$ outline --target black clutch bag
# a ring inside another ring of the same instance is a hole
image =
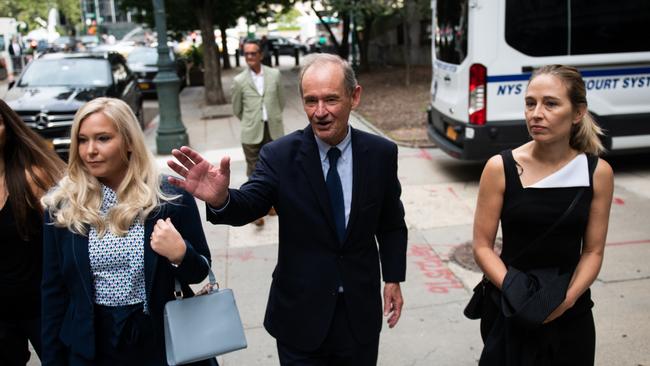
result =
[[[466,317],[473,320],[480,319],[483,314],[484,305],[485,301],[488,301],[488,292],[490,288],[490,284],[488,279],[484,276],[482,280],[475,286],[473,290],[473,294],[465,308],[463,312]]]

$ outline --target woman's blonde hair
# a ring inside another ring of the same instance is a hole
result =
[[[71,142],[67,173],[57,186],[42,199],[42,203],[48,208],[55,226],[66,227],[71,231],[83,235],[87,234],[89,225],[95,227],[101,237],[108,230],[119,236],[124,236],[135,220],[144,220],[162,201],[167,201],[177,198],[165,195],[160,188],[161,178],[157,168],[153,154],[146,147],[143,133],[133,112],[126,103],[118,99],[101,97],[88,102],[77,111],[71,129]],[[96,113],[101,113],[113,123],[124,144],[121,158],[127,162],[127,171],[116,191],[118,203],[108,211],[106,218],[99,215],[102,201],[102,191],[100,182],[86,168],[78,152],[80,126],[87,118]]]
[[[574,109],[576,109],[583,105],[587,109],[586,89],[584,81],[580,73],[575,67],[563,65],[546,65],[535,70],[532,74],[529,83],[536,77],[540,75],[547,74],[558,77],[566,87],[568,95]],[[604,135],[603,131],[600,126],[596,123],[592,115],[587,110],[581,121],[571,127],[570,146],[577,151],[595,155],[599,155],[605,151],[599,136]]]

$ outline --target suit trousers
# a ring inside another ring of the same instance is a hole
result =
[[[28,339],[38,354],[41,349],[41,335],[40,318],[34,318],[32,319],[22,319],[0,320],[0,365],[7,366],[24,366],[30,358],[30,353],[28,343]]]
[[[362,343],[357,340],[352,332],[349,323],[349,315],[346,309],[344,298],[344,293],[340,293],[338,297],[335,312],[327,335],[323,343],[320,347],[313,351],[305,351],[297,349],[289,345],[277,341],[278,354],[281,366],[373,366],[377,364],[379,337],[367,343]]]
[[[263,137],[261,142],[257,144],[246,144],[242,143],[242,146],[246,161],[247,165],[247,176],[250,178],[255,168],[257,162],[259,158],[259,153],[262,147],[269,142],[273,141],[270,135],[269,127],[267,122],[260,122],[264,124],[264,130]]]

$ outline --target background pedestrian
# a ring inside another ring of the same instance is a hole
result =
[[[243,47],[245,60],[248,66],[233,79],[232,96],[233,113],[241,122],[241,140],[247,166],[246,176],[250,177],[257,163],[261,148],[268,143],[284,135],[284,127],[282,119],[282,112],[285,104],[282,87],[280,71],[266,66],[262,64],[262,48],[258,42],[251,40],[246,40]],[[261,218],[254,222],[260,226],[265,221]]]

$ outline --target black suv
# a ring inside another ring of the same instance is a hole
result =
[[[141,127],[144,127],[142,97],[133,73],[129,69],[123,56],[117,53],[110,52],[97,54],[84,53],[74,54],[62,53],[46,54],[30,63],[15,83],[11,83],[5,99],[9,106],[18,113],[26,124],[45,138],[59,155],[66,159],[69,150],[70,140],[70,129],[76,111],[85,103],[98,97],[112,97],[122,99],[132,108],[138,119]]]

